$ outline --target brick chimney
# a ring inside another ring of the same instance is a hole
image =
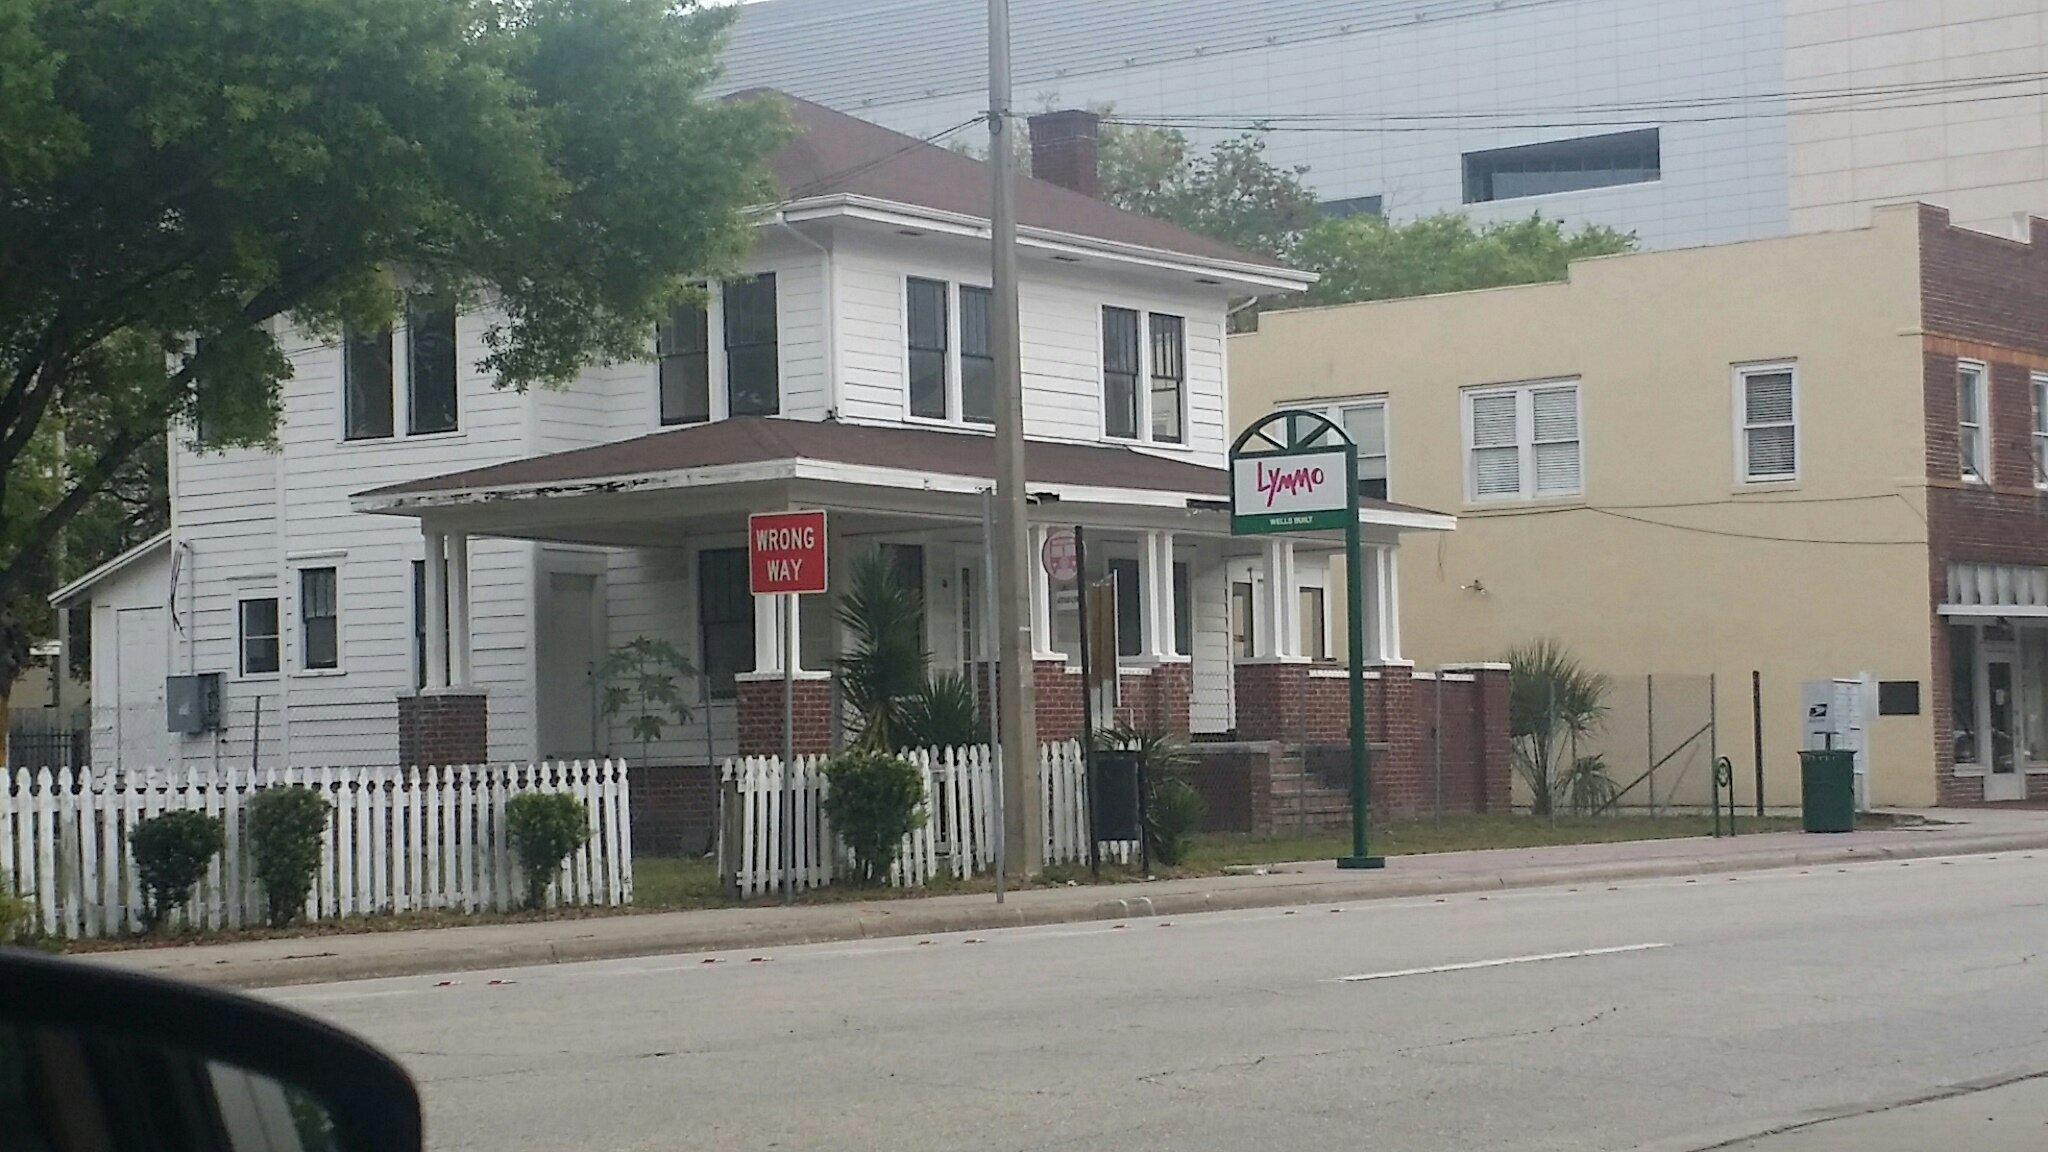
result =
[[[1099,197],[1101,192],[1098,154],[1100,118],[1095,112],[1077,109],[1048,112],[1030,116],[1028,120],[1032,151],[1032,176],[1092,197]]]

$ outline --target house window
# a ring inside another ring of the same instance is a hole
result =
[[[1387,407],[1384,399],[1343,406],[1332,414],[1357,446],[1359,491],[1362,496],[1383,500],[1388,498],[1388,461],[1389,457],[1386,422]]]
[[[1115,611],[1117,652],[1120,657],[1140,655],[1143,651],[1141,592],[1139,566],[1134,559],[1110,559],[1107,566],[1115,581]]]
[[[1958,413],[1960,473],[1965,480],[1987,481],[1990,474],[1990,463],[1987,450],[1988,440],[1986,431],[1987,415],[1985,390],[1987,369],[1981,364],[1963,363],[1958,367]]]
[[[1324,660],[1330,656],[1326,642],[1325,589],[1305,586],[1298,590],[1299,639],[1301,655],[1313,660]]]
[[[1604,187],[1657,181],[1661,175],[1661,142],[1658,128],[1472,152],[1464,155],[1464,202],[1471,204]]]
[[[454,307],[420,300],[408,306],[407,327],[408,434],[449,433],[457,429],[457,370],[456,315]]]
[[[699,554],[698,608],[702,675],[706,677],[712,698],[729,700],[736,695],[736,674],[754,669],[755,642],[753,602],[749,591],[747,550],[743,548],[702,550]]]
[[[710,418],[710,371],[707,309],[702,305],[683,304],[672,308],[666,321],[657,328],[658,383],[661,425],[671,425],[704,422]]]
[[[1191,565],[1184,561],[1175,561],[1172,566],[1172,590],[1174,613],[1174,649],[1176,654],[1186,656],[1191,655],[1194,641]]]
[[[1576,495],[1582,491],[1578,387],[1573,383],[1468,391],[1465,395],[1467,482],[1469,497],[1476,501],[1537,498]]]
[[[280,667],[280,645],[278,600],[274,597],[243,599],[238,604],[238,640],[240,673],[245,676],[277,673]]]
[[[1152,439],[1159,442],[1180,443],[1184,440],[1185,353],[1184,321],[1181,317],[1154,313],[1149,315],[1151,360],[1149,371]]]
[[[1138,383],[1141,369],[1140,360],[1139,313],[1129,309],[1104,307],[1102,321],[1103,343],[1103,389],[1105,433],[1112,437],[1135,439],[1139,434],[1139,402]]]
[[[942,282],[911,277],[907,282],[907,328],[909,383],[909,409],[912,416],[941,420],[947,417],[948,287]]]
[[[1245,580],[1231,583],[1231,622],[1232,648],[1234,656],[1241,659],[1249,659],[1255,656],[1255,600],[1253,584]]]
[[[331,670],[339,667],[338,636],[338,602],[337,569],[330,567],[302,568],[300,579],[301,667],[307,670]]]
[[[1957,765],[1974,765],[1980,762],[1977,717],[1976,673],[1977,669],[1977,628],[1973,625],[1951,625],[1949,631],[1950,669],[1950,693],[1953,763]]]
[[[427,626],[426,569],[424,560],[411,561],[412,592],[413,672],[415,689],[424,689],[427,684]],[[442,587],[442,620],[448,621],[449,587],[445,578],[447,561],[442,560],[444,576]],[[449,635],[446,631],[440,636],[444,668],[449,665]]]
[[[2032,441],[2035,472],[2035,483],[2037,487],[2048,488],[2048,375],[2037,374],[2032,377],[2031,385],[2033,401],[2033,430]]]
[[[729,412],[731,416],[772,415],[779,413],[779,376],[776,277],[773,272],[729,282],[724,288],[724,334]]]
[[[352,329],[345,330],[343,341],[344,413],[344,438],[350,440],[388,438],[394,435],[392,334],[389,326],[367,333]]]
[[[963,419],[973,423],[993,424],[995,417],[995,367],[991,323],[992,294],[990,289],[962,285],[959,290],[961,402]]]
[[[1790,364],[1742,369],[1737,373],[1741,424],[1738,445],[1740,478],[1745,482],[1763,482],[1795,479],[1798,471],[1798,451],[1796,370]]]

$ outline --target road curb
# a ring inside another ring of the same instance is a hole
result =
[[[641,918],[650,931],[609,933],[598,931],[520,941],[495,941],[452,947],[461,928],[421,931],[415,944],[353,954],[319,951],[326,938],[305,938],[307,952],[276,958],[206,958],[199,949],[168,948],[87,954],[83,958],[216,986],[253,988],[519,967],[655,955],[696,953],[1071,923],[1125,920],[1200,913],[1532,888],[1620,880],[1736,873],[1879,860],[1906,860],[2048,848],[2048,830],[1885,845],[1832,848],[1803,846],[1736,859],[1681,855],[1639,861],[1526,867],[1510,872],[1441,875],[1339,874],[1326,879],[1139,894],[1082,903],[1019,903],[937,907],[912,898],[824,911],[813,905],[799,924],[693,925],[693,913],[667,913]],[[569,933],[592,922],[563,921],[558,926]],[[365,936],[339,938],[358,948]]]

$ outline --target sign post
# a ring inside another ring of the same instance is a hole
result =
[[[784,903],[793,903],[798,879],[796,874],[797,838],[794,737],[794,671],[799,651],[796,633],[796,602],[798,595],[826,591],[826,513],[819,511],[750,514],[748,528],[750,590],[755,596],[772,595],[778,598],[779,650],[783,680],[782,773],[784,800],[782,822],[785,832],[778,847],[782,860]]]
[[[1232,534],[1251,535],[1344,528],[1346,549],[1347,627],[1353,853],[1336,861],[1341,869],[1384,868],[1384,858],[1369,854],[1370,754],[1365,725],[1364,636],[1357,447],[1341,427],[1316,412],[1273,412],[1257,421],[1236,439],[1230,451]]]

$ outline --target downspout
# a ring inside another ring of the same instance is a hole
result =
[[[822,335],[827,347],[826,368],[828,378],[826,393],[828,420],[840,417],[841,397],[841,351],[836,338],[837,301],[835,267],[831,248],[803,233],[787,220],[786,210],[778,210],[774,223],[804,244],[816,250],[822,256],[823,330]]]

